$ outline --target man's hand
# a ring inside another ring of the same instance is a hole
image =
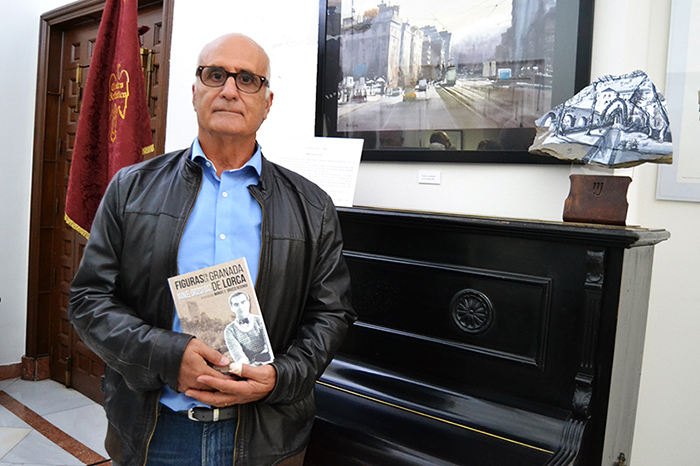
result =
[[[198,381],[199,376],[206,375],[212,378],[227,379],[229,378],[220,372],[213,369],[208,365],[208,362],[217,366],[227,366],[231,362],[220,353],[193,337],[189,342],[185,349],[182,360],[178,380],[177,392],[184,392],[190,389],[203,390],[213,390],[210,386],[203,384]]]
[[[275,388],[277,374],[273,366],[268,364],[256,367],[242,363],[240,373],[241,380],[237,380],[227,377],[220,377],[208,375],[202,375],[197,378],[198,382],[207,388],[203,389],[192,388],[186,391],[186,395],[196,399],[211,406],[223,407],[257,401],[268,395]]]

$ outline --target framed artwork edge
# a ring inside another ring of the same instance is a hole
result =
[[[686,182],[679,181],[679,165],[681,157],[689,157],[693,155],[679,149],[681,133],[680,129],[684,106],[690,104],[684,101],[684,84],[688,70],[687,60],[689,39],[688,35],[690,24],[700,19],[700,14],[694,17],[692,12],[700,11],[700,0],[672,0],[671,23],[669,39],[667,65],[666,96],[672,128],[672,136],[674,143],[673,165],[659,165],[657,176],[656,200],[695,202],[700,202],[700,183]],[[700,133],[683,133],[683,138],[693,139],[697,144],[689,144],[696,147],[700,147]],[[698,109],[697,99],[692,104],[694,109]],[[700,157],[696,152],[695,157]]]

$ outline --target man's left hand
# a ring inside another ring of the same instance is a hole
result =
[[[210,387],[217,391],[186,390],[185,394],[211,406],[223,407],[252,402],[260,400],[269,394],[276,385],[276,371],[272,365],[267,364],[256,367],[242,364],[240,374],[241,380],[227,379],[221,379],[205,375],[198,377],[197,381]]]

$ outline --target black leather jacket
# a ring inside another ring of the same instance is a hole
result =
[[[71,288],[68,314],[80,337],[106,364],[104,405],[109,423],[105,445],[113,460],[124,466],[144,464],[148,445],[156,425],[160,392],[165,384],[176,390],[181,358],[191,336],[171,331],[175,310],[166,279],[177,274],[177,253],[181,235],[198,193],[202,176],[201,168],[190,160],[190,149],[166,154],[120,171],[110,183],[92,227],[90,238]],[[329,196],[313,184],[298,175],[263,159],[259,185],[248,188],[263,209],[262,246],[256,290],[276,358],[277,385],[265,400],[239,406],[239,424],[236,440],[235,465],[267,465],[301,452],[307,443],[315,413],[313,386],[335,354],[356,314],[351,308],[349,274],[342,256],[342,239],[335,209]]]

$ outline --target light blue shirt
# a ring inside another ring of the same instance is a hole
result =
[[[204,154],[197,137],[192,146],[192,160],[203,168],[203,176],[201,186],[196,202],[185,226],[178,250],[178,273],[183,274],[219,264],[242,257],[246,258],[253,283],[256,281],[261,253],[261,243],[262,207],[249,191],[248,186],[258,184],[262,166],[262,156],[259,144],[253,156],[244,166],[239,169],[222,172],[220,179],[217,175],[215,166]],[[182,411],[203,404],[194,399],[175,392],[166,385],[159,401],[175,411]],[[181,324],[176,313],[173,324],[173,331],[182,332]]]

